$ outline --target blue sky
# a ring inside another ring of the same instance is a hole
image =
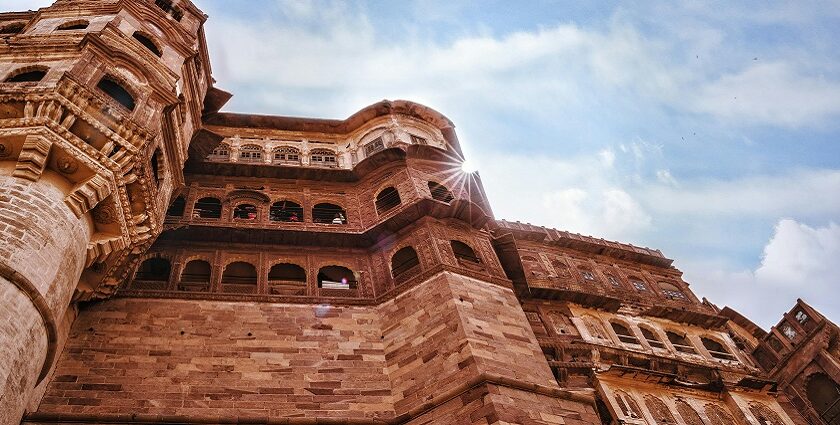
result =
[[[804,2],[679,2],[471,1],[449,0],[355,2],[250,0],[195,0],[208,15],[207,33],[217,86],[235,94],[225,110],[269,114],[343,118],[380,99],[408,99],[431,106],[453,120],[467,155],[481,174],[496,217],[538,224],[661,249],[684,273],[693,290],[721,306],[730,305],[768,328],[800,297],[840,321],[840,97],[840,1]],[[34,1],[0,0],[5,9],[36,7]]]

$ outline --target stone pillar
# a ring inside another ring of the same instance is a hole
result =
[[[87,246],[91,238],[93,225],[85,215],[79,219],[63,201],[72,188],[65,179],[47,169],[35,181],[13,176],[14,163],[2,163],[0,167],[0,303],[0,413],[0,424],[18,424],[35,387],[49,368],[57,355],[58,323],[66,311],[85,264]]]

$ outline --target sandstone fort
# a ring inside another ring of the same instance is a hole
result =
[[[376,102],[345,119],[299,118],[218,112],[232,95],[215,86],[204,31],[206,15],[188,0],[61,0],[37,11],[0,13],[0,420],[0,424],[152,424],[268,423],[277,424],[588,424],[775,425],[840,424],[840,329],[803,300],[793,300],[777,325],[766,331],[735,311],[697,297],[666,255],[657,250],[495,218],[478,174],[462,171],[463,156],[454,126],[442,113],[409,100]]]

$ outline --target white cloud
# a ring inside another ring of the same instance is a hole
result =
[[[688,262],[683,265],[686,272],[686,279],[694,283],[693,289],[701,295],[708,296],[715,304],[731,306],[767,329],[778,321],[783,313],[788,311],[797,298],[801,298],[830,318],[840,317],[840,297],[838,293],[840,270],[840,228],[835,222],[822,227],[812,227],[792,219],[782,219],[776,224],[774,234],[764,248],[764,254],[760,264],[755,270],[735,269],[730,265],[719,262]]]
[[[675,187],[679,185],[676,180],[672,175],[669,170],[666,169],[656,170],[656,176],[658,181],[666,185],[673,186]]]
[[[616,157],[615,152],[611,149],[604,149],[600,151],[599,150],[598,155],[603,165],[607,168],[612,168],[615,162]]]
[[[792,64],[784,62],[766,63],[754,60],[755,64],[735,73],[725,75],[701,88],[689,105],[697,111],[707,113],[720,119],[736,123],[741,122],[778,125],[788,127],[796,127],[821,123],[830,118],[840,114],[840,83],[821,77],[805,75]]]

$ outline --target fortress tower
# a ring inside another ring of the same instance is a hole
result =
[[[187,0],[60,0],[36,12],[0,13],[0,225],[0,424],[278,423],[285,424],[563,424],[802,425],[820,420],[833,425],[839,366],[836,327],[804,303],[785,317],[801,334],[766,333],[738,313],[697,298],[669,259],[656,250],[494,218],[478,175],[462,172],[463,155],[451,121],[428,107],[402,100],[377,102],[342,121],[218,112],[231,95],[214,87],[203,30],[205,15]],[[819,378],[816,396],[794,392]],[[799,322],[799,310],[814,321]]]

